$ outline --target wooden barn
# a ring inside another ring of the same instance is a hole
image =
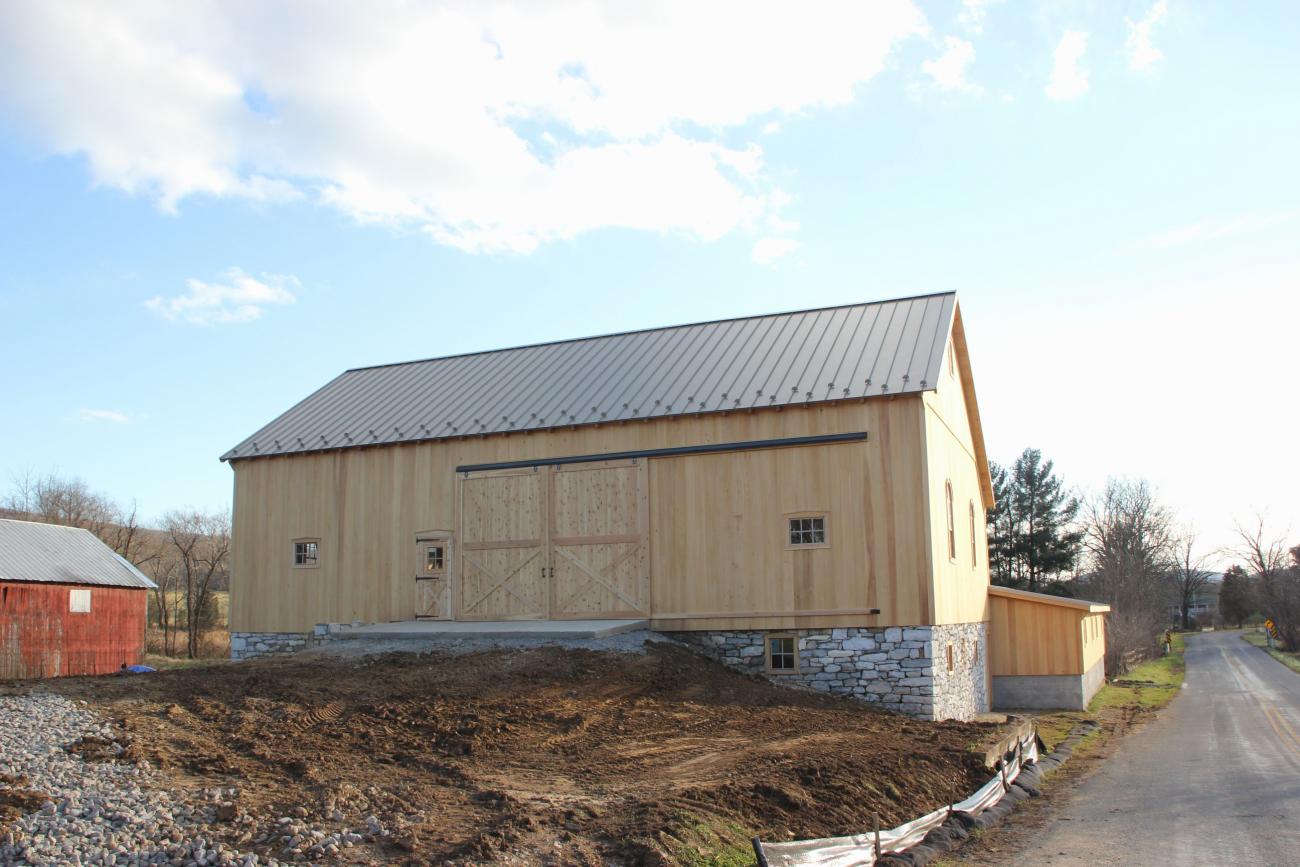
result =
[[[87,530],[27,521],[0,519],[0,680],[114,673],[123,665],[139,664],[144,652],[148,590],[156,585]]]
[[[989,607],[985,520],[992,496],[971,368],[956,295],[944,294],[663,328],[346,371],[225,454],[236,476],[231,605],[232,653],[239,657],[299,647],[316,624],[441,618],[458,621],[630,619],[676,635],[729,664],[926,717],[967,718],[989,708]]]
[[[1105,631],[1104,615],[1111,609],[1103,604],[997,586],[990,586],[992,700],[995,706],[1005,708],[1083,710],[1104,683]]]

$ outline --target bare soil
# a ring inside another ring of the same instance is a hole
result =
[[[395,654],[357,659],[310,656],[160,672],[148,676],[64,679],[41,686],[88,702],[117,723],[127,750],[112,760],[146,759],[169,772],[179,787],[238,786],[237,812],[257,821],[231,824],[229,842],[283,859],[271,832],[279,816],[304,816],[317,828],[356,830],[373,814],[387,831],[342,854],[349,863],[490,862],[568,864],[700,862],[700,848],[736,855],[752,833],[780,840],[862,832],[870,827],[873,812],[887,828],[967,796],[987,776],[974,746],[996,735],[991,725],[920,722],[872,710],[859,702],[790,689],[726,669],[675,645],[653,644],[641,655],[554,648],[466,654]],[[97,759],[96,743],[75,747]]]

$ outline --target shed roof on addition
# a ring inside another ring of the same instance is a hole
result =
[[[157,585],[89,531],[78,528],[20,520],[0,519],[0,581],[96,585],[152,589]]]
[[[914,393],[935,388],[956,306],[955,292],[667,327],[348,370],[221,456],[223,460],[612,422]]]

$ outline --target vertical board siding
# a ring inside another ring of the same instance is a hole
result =
[[[16,679],[105,674],[117,672],[122,664],[138,664],[143,656],[148,591],[138,588],[11,582],[0,582],[0,679]],[[74,589],[90,589],[92,609],[87,613],[69,612],[69,594]]]
[[[1089,617],[1101,618],[1101,614],[1090,615],[1086,610],[1027,600],[990,596],[989,601],[991,612],[990,641],[990,667],[992,676],[1045,675],[1080,675],[1104,653],[1104,633],[1085,653],[1082,628]]]
[[[929,492],[930,549],[934,565],[935,585],[934,622],[940,624],[979,622],[989,620],[988,598],[989,574],[984,500],[981,485],[982,471],[974,444],[973,430],[967,408],[967,385],[962,375],[966,362],[963,351],[956,351],[957,374],[948,373],[946,349],[936,391],[925,394],[922,398],[926,411],[927,484]],[[948,550],[945,484],[950,481],[953,489],[953,512],[956,540],[956,559],[950,559]],[[973,501],[975,510],[976,560],[972,566],[970,554],[970,505]]]
[[[722,619],[673,624],[673,628],[785,627],[800,625],[914,625],[928,622],[930,599],[927,522],[924,514],[925,412],[920,396],[911,395],[790,409],[706,415],[236,461],[231,628],[240,631],[306,631],[319,622],[404,620],[413,617],[413,590],[408,553],[417,533],[431,527],[457,527],[457,466],[589,454],[868,431],[869,442],[651,460],[648,475],[649,592],[652,612],[713,614]],[[834,541],[830,550],[785,551],[782,514],[813,509],[830,509]],[[320,537],[322,557],[319,569],[292,569],[290,539],[303,536]],[[789,616],[744,617],[755,612],[817,611],[799,620]],[[864,620],[868,608],[881,608],[878,618]],[[629,492],[620,486],[608,495],[625,497]]]

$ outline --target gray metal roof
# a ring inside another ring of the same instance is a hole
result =
[[[956,303],[955,292],[909,298],[660,328],[350,370],[342,374],[223,455],[224,460],[587,424],[921,392],[935,387]]]
[[[19,520],[0,519],[0,581],[13,581],[131,587],[151,589],[157,585],[86,529]]]

